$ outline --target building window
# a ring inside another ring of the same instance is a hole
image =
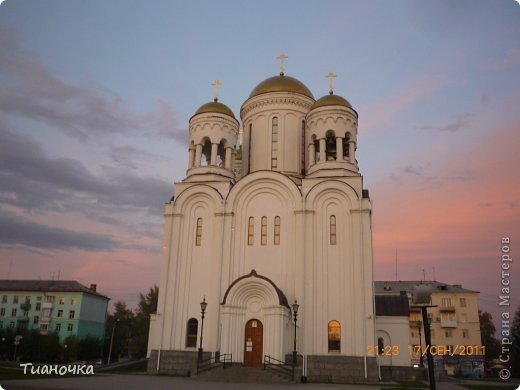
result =
[[[46,323],[44,324],[40,324],[40,331],[47,331],[48,329],[48,324]]]
[[[453,306],[451,304],[451,298],[442,298],[441,301],[441,306],[444,307],[449,307]]]
[[[26,326],[25,322],[20,322],[18,325],[19,329],[22,330],[26,328]]]
[[[71,300],[70,304],[72,305],[76,305],[77,303],[77,298],[71,298]]]
[[[3,321],[0,321],[0,329],[3,329]]]
[[[248,228],[248,245],[253,245],[254,243],[254,217],[250,217],[249,219]]]
[[[35,306],[35,310],[38,311],[42,310],[41,309],[41,303],[39,302],[37,302]]]
[[[305,173],[305,120],[302,120],[301,125],[301,170],[301,174],[304,175]]]
[[[67,330],[68,332],[72,332],[73,330],[73,324],[68,324],[67,326]]]
[[[4,317],[5,315],[5,308],[1,308],[0,311],[0,317]]]
[[[33,319],[33,324],[36,325],[39,323],[39,316],[34,316]]]
[[[36,299],[38,301],[42,301],[42,296],[37,296]]]
[[[75,311],[74,310],[70,310],[69,313],[69,319],[74,319],[75,315]]]
[[[280,225],[281,221],[279,216],[276,216],[274,220],[274,245],[280,245]]]
[[[15,322],[13,321],[12,320],[9,324],[9,329],[14,329],[15,327]]]
[[[13,304],[18,304],[19,300],[19,297],[17,296],[13,296]]]
[[[378,354],[382,355],[384,351],[384,339],[381,337],[379,337],[378,340]]]
[[[468,318],[466,313],[462,313],[461,316],[461,322],[465,323],[466,321],[467,323]]]
[[[328,323],[328,352],[337,352],[341,351],[341,330],[340,321],[333,320]]]
[[[454,335],[453,334],[451,330],[447,330],[446,332],[445,330],[445,336],[446,338],[450,338]]]
[[[271,168],[277,168],[277,164],[278,142],[278,118],[273,116],[272,121],[272,141],[271,162]]]
[[[332,161],[336,160],[337,154],[336,142],[336,138],[334,132],[332,131],[328,131],[326,135],[325,141],[325,145],[326,161]]]
[[[202,218],[198,218],[197,220],[196,231],[196,236],[195,245],[197,246],[201,246],[202,232]]]
[[[251,153],[252,135],[252,124],[249,124],[249,130],[248,155],[248,173],[250,173],[251,167],[251,162],[252,158]]]
[[[443,312],[445,313],[441,313],[441,319],[444,321],[455,321],[455,314],[451,312]]]
[[[186,347],[196,347],[197,343],[198,325],[198,320],[194,318],[188,319],[187,328],[186,343]]]
[[[58,310],[57,312],[57,316],[58,318],[62,318],[63,316],[63,310]]]
[[[469,330],[467,329],[463,329],[462,332],[462,337],[465,338],[469,338]]]
[[[460,307],[467,307],[466,300],[466,298],[460,298]]]
[[[15,308],[13,308],[11,312],[11,316],[14,317],[18,316],[17,315],[17,309]]]
[[[60,297],[59,300],[59,305],[64,305],[65,303],[65,299],[64,297]]]
[[[348,133],[346,133],[344,138],[343,139],[343,156],[345,160],[348,160],[349,158],[349,154],[350,138],[350,134]]]
[[[25,298],[25,302],[26,304],[30,304],[31,302],[31,296],[26,296]]]
[[[261,220],[261,245],[267,245],[267,217],[263,216]]]
[[[46,302],[48,303],[52,303],[54,302],[54,298],[56,297],[53,296],[47,296],[46,298]]]
[[[62,331],[61,330],[61,323],[57,323],[55,327],[55,331],[58,332]]]
[[[7,304],[8,300],[8,296],[7,295],[3,295],[2,298],[2,302],[3,304]]]
[[[336,245],[336,219],[335,215],[331,215],[330,218],[330,245]]]

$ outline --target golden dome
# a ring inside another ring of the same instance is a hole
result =
[[[272,92],[289,92],[298,93],[309,97],[314,99],[314,97],[310,90],[301,82],[298,80],[289,76],[281,75],[271,77],[263,81],[255,87],[249,96],[249,98],[262,94]]]
[[[322,97],[315,102],[311,108],[311,110],[319,107],[328,106],[342,106],[350,108],[352,108],[352,106],[347,100],[340,96],[338,95],[330,94]]]
[[[235,119],[235,117],[232,111],[229,107],[224,104],[219,102],[216,100],[207,103],[198,108],[194,115],[205,113],[219,113],[224,114],[230,116]]]

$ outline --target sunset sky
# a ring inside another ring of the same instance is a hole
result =
[[[510,237],[513,257],[520,251],[520,5],[514,0],[480,1],[238,1],[151,1],[7,0],[0,5],[0,279],[73,279],[87,285],[97,283],[100,292],[135,307],[139,294],[159,282],[162,242],[163,205],[172,195],[173,183],[186,177],[188,121],[199,106],[213,98],[212,80],[221,79],[220,99],[239,116],[240,107],[256,84],[279,72],[278,53],[287,53],[286,74],[303,81],[317,98],[328,93],[327,71],[336,72],[334,92],[347,98],[359,113],[358,162],[373,201],[375,279],[396,280],[403,280],[431,278],[480,291],[479,306],[497,317],[500,273],[501,237]],[[520,257],[513,262],[514,309],[520,304]]]

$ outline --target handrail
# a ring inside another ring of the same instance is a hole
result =
[[[295,368],[293,364],[288,364],[285,362],[277,359],[269,355],[264,355],[264,370],[269,369],[290,378],[294,380],[294,376]]]
[[[233,365],[232,354],[220,354],[213,357],[208,358],[197,362],[197,374],[206,371],[222,366],[224,369],[229,366]]]

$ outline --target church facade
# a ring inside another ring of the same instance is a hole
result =
[[[284,74],[282,69],[279,75],[266,79],[254,88],[240,110],[240,122],[230,108],[215,99],[199,108],[189,121],[188,168],[186,178],[175,185],[174,197],[165,206],[164,245],[157,314],[151,317],[148,352],[150,372],[185,374],[192,372],[201,344],[206,358],[212,353],[229,354],[234,362],[250,366],[261,366],[266,355],[283,362],[293,353],[295,337],[298,356],[306,361],[306,377],[317,378],[342,375],[359,379],[375,379],[377,374],[376,357],[367,355],[368,346],[377,345],[375,323],[373,280],[371,202],[356,160],[357,147],[358,115],[349,102],[332,92],[316,100],[304,83]],[[295,328],[293,308],[295,301],[299,306]],[[207,303],[202,321],[200,302]]]

